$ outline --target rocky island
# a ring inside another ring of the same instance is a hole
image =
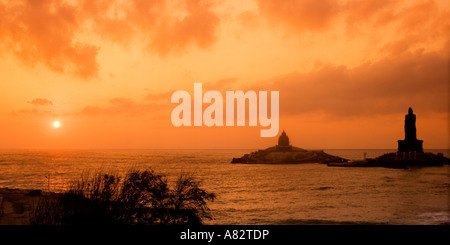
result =
[[[416,128],[416,116],[413,112],[412,108],[409,108],[408,113],[405,117],[405,139],[398,141],[398,148],[397,152],[387,153],[376,158],[366,159],[358,161],[350,161],[346,159],[328,154],[321,150],[307,150],[289,145],[289,138],[283,130],[278,140],[278,145],[247,154],[241,157],[232,159],[231,163],[256,164],[285,164],[308,163],[323,163],[329,166],[350,167],[377,167],[400,168],[406,168],[414,166],[441,166],[450,164],[450,159],[446,157],[441,153],[436,154],[423,151],[423,141],[417,139]]]
[[[350,161],[343,163],[328,163],[329,166],[358,167],[379,167],[402,168],[407,168],[413,166],[441,166],[450,164],[450,160],[441,153],[436,154],[423,151],[423,141],[418,139],[417,140],[416,127],[416,116],[413,112],[412,108],[410,106],[408,113],[405,117],[404,129],[405,131],[405,140],[398,140],[398,148],[397,152],[388,153],[373,159],[367,159],[360,161]]]
[[[325,153],[323,150],[311,151],[289,145],[289,138],[284,131],[283,131],[278,140],[278,145],[254,152],[245,155],[239,158],[233,158],[231,163],[256,164],[286,164],[309,163],[322,163],[326,164],[331,163],[343,163],[347,162],[347,159]]]

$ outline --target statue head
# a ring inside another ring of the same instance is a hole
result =
[[[413,111],[411,107],[409,107],[408,114],[413,114]]]

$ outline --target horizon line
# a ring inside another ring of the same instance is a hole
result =
[[[75,148],[0,148],[0,150],[260,150],[266,148],[79,148],[73,147]],[[298,147],[307,150],[383,150],[396,151],[396,148],[306,148]],[[427,148],[423,150],[450,150],[450,148]]]

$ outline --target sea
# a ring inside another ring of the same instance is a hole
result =
[[[102,171],[122,174],[134,169],[153,169],[156,173],[165,175],[172,184],[180,174],[190,175],[200,182],[203,189],[216,194],[217,198],[212,202],[208,203],[213,219],[204,223],[215,225],[273,225],[354,224],[425,225],[450,224],[450,166],[426,167],[416,167],[405,169],[345,167],[331,167],[324,164],[311,163],[297,164],[232,164],[231,159],[256,150],[254,149],[236,150],[128,150],[0,150],[0,188],[40,189],[44,191],[57,192],[66,190],[71,182],[90,172]],[[359,150],[325,150],[325,152],[352,160],[376,157],[395,150]],[[450,150],[427,150],[435,153],[442,152],[445,156],[450,157]]]

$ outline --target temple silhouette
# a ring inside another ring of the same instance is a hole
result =
[[[281,134],[278,139],[278,144],[272,147],[267,148],[263,150],[259,150],[243,156],[239,158],[233,158],[231,162],[234,163],[257,164],[283,164],[306,163],[340,163],[345,162],[348,160],[343,158],[325,153],[323,150],[307,150],[290,145],[289,138],[284,130]]]
[[[398,153],[409,152],[423,153],[423,142],[422,140],[418,140],[416,136],[416,116],[413,112],[412,108],[410,107],[408,111],[408,113],[405,117],[405,123],[404,127],[405,133],[405,139],[403,140],[398,140]]]
[[[282,133],[279,137],[278,141],[278,145],[276,147],[277,150],[282,151],[290,151],[292,150],[292,146],[289,143],[289,138],[285,132],[284,129]]]

